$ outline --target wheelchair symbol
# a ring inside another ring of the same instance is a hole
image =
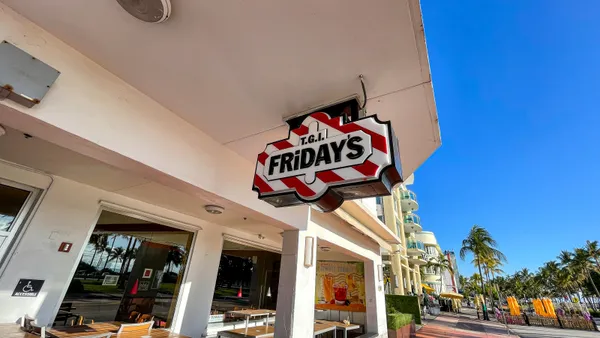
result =
[[[29,282],[22,288],[23,292],[28,293],[33,292],[34,290],[31,284],[31,281],[27,281]]]

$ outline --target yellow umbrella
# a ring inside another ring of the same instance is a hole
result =
[[[465,297],[462,295],[457,293],[451,292],[445,292],[440,294],[440,297],[444,298],[457,299],[462,299]]]
[[[425,284],[421,284],[423,289],[425,289],[426,292],[435,292],[435,290],[431,287]]]

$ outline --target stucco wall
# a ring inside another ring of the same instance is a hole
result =
[[[195,226],[197,232],[188,269],[180,294],[179,302],[172,327],[184,334],[198,336],[204,332],[207,324],[221,251],[224,233],[249,240],[254,238],[248,234],[234,229],[227,228],[122,196],[85,185],[59,177],[51,177],[12,167],[0,162],[0,176],[21,183],[43,188],[50,186],[17,245],[11,254],[0,279],[0,323],[12,323],[25,314],[35,317],[40,324],[51,324],[83,253],[85,246],[94,227],[101,208],[100,201],[105,201]],[[29,278],[45,280],[41,293],[35,298],[12,297],[12,292],[19,278]],[[68,253],[57,252],[62,241],[73,243],[72,250]],[[278,243],[264,243],[277,248]],[[195,231],[191,228],[186,230]]]
[[[61,75],[40,104],[30,109],[7,100],[0,103],[0,123],[15,128],[64,147],[103,161],[116,167],[137,173],[145,177],[176,189],[191,189],[191,193],[228,201],[257,212],[256,217],[268,216],[274,220],[301,229],[307,225],[308,208],[304,206],[282,209],[277,209],[257,199],[255,192],[250,189],[253,179],[255,164],[243,158],[228,148],[220,144],[198,129],[47,32],[0,3],[0,40],[6,40],[60,71]]]

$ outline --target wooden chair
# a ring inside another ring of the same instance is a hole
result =
[[[25,314],[21,319],[21,321],[20,326],[23,331],[39,335],[42,338],[46,338],[46,331],[45,333],[46,328],[43,326],[39,326],[35,324],[35,319]]]
[[[101,334],[93,335],[90,336],[90,335],[75,337],[76,338],[109,338],[113,337],[114,334],[110,332],[109,333],[105,333]]]
[[[136,321],[137,323],[141,323],[153,321],[154,319],[154,315],[150,314],[144,314],[140,316],[139,317]]]
[[[154,323],[153,321],[149,321],[149,322],[140,323],[126,324],[121,324],[121,325],[116,335],[128,333],[133,333],[143,335],[150,335]]]
[[[77,317],[78,316],[74,314],[71,312],[77,308],[73,307],[71,302],[65,302],[67,303],[62,303],[60,306],[59,311],[54,320],[54,323],[59,322],[63,322],[63,326],[66,326],[69,319],[73,317]]]
[[[83,325],[85,320],[84,316],[80,316],[82,315],[78,316],[77,315],[76,319],[71,320],[71,326],[78,326]],[[94,323],[93,319],[92,321],[92,325]]]
[[[139,316],[140,318],[141,313],[136,311],[132,311],[129,315],[128,321],[131,323],[137,323],[138,321]]]

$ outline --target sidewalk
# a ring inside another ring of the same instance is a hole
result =
[[[514,335],[508,336],[507,331],[505,326],[495,321],[486,321],[478,320],[475,313],[470,309],[464,309],[464,313],[457,314],[449,313],[444,313],[434,318],[427,316],[423,323],[423,327],[417,331],[417,337],[422,338],[462,337],[467,338],[487,337],[494,338],[519,337]]]

